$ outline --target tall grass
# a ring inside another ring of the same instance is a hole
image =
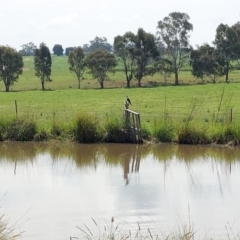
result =
[[[14,240],[20,238],[20,234],[13,234],[14,230],[15,230],[13,225],[12,227],[11,227],[5,218],[5,215],[4,214],[0,215],[0,240]]]
[[[90,114],[86,113],[77,116],[74,128],[74,140],[80,143],[91,143],[98,142],[100,138],[99,133],[98,123],[96,117]]]
[[[124,120],[122,116],[112,114],[104,118],[100,118],[95,115],[87,114],[80,114],[68,122],[63,122],[60,120],[54,120],[50,129],[45,129],[43,126],[39,127],[33,119],[27,118],[8,118],[0,119],[0,141],[46,141],[50,140],[73,141],[81,143],[94,143],[98,142],[119,143],[128,143],[129,139],[128,132],[125,126]],[[240,124],[223,122],[212,125],[211,123],[199,124],[193,121],[182,122],[175,125],[172,121],[156,120],[153,125],[143,125],[142,130],[142,134],[143,140],[155,142],[187,144],[213,144],[236,145],[240,145]]]
[[[176,131],[174,126],[170,121],[166,120],[163,121],[159,120],[160,121],[155,121],[153,131],[153,137],[157,140],[155,141],[166,142],[174,142],[176,138],[175,135],[176,135],[175,133]]]
[[[103,125],[104,132],[102,141],[103,140],[104,142],[119,143],[124,143],[128,141],[127,131],[125,125],[123,116],[120,116],[112,114],[106,116],[105,121]]]
[[[37,132],[37,126],[34,120],[27,118],[19,118],[15,117],[17,118],[10,119],[9,122],[6,122],[4,127],[2,129],[2,136],[3,140],[20,141],[31,141],[33,140],[35,135]]]
[[[183,124],[178,130],[178,143],[183,144],[207,144],[211,143],[211,140],[208,134],[208,128],[203,126],[202,128],[195,124],[196,125],[192,124],[188,123],[189,124]]]

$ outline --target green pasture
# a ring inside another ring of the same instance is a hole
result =
[[[16,112],[15,103],[15,99],[17,104],[17,115],[31,117],[39,123],[46,125],[57,119],[62,122],[66,122],[72,120],[78,113],[91,113],[99,119],[109,116],[116,115],[121,115],[123,112],[123,104],[125,96],[129,96],[132,102],[131,110],[141,113],[142,124],[152,125],[157,121],[167,117],[170,122],[181,123],[190,117],[196,122],[201,123],[212,122],[216,117],[225,119],[230,117],[230,108],[233,112],[233,121],[240,122],[240,109],[239,105],[240,99],[240,84],[234,83],[230,84],[217,84],[181,86],[161,86],[149,88],[132,88],[94,89],[85,90],[71,89],[42,91],[38,90],[33,91],[5,92],[0,92],[0,116],[15,116]]]
[[[105,84],[106,89],[100,89],[97,80],[92,79],[90,75],[86,73],[81,84],[81,90],[77,89],[77,81],[72,73],[68,71],[67,56],[58,57],[53,55],[52,60],[52,82],[46,84],[46,91],[40,91],[41,87],[39,79],[34,76],[34,70],[33,57],[24,57],[24,71],[19,80],[11,87],[10,92],[6,93],[4,87],[3,82],[0,82],[0,113],[1,117],[16,116],[16,111],[15,100],[17,105],[17,115],[30,117],[37,121],[40,125],[50,125],[54,119],[65,123],[71,120],[79,113],[90,113],[100,120],[108,116],[117,115],[121,116],[123,112],[123,103],[126,96],[129,96],[132,102],[131,109],[140,113],[142,124],[151,126],[159,120],[166,119],[175,123],[182,123],[190,118],[198,123],[211,123],[217,119],[230,119],[230,113],[232,108],[233,122],[240,122],[240,86],[239,82],[240,74],[237,72],[230,72],[230,84],[226,84],[223,79],[218,84],[198,84],[198,80],[194,79],[189,71],[183,71],[180,75],[180,86],[173,86],[173,79],[170,79],[167,85],[165,85],[161,75],[156,75],[144,78],[142,82],[143,86],[142,88],[133,87],[129,89],[126,88],[125,78],[123,73],[118,71],[114,74],[109,74],[109,78]],[[134,79],[132,85],[137,84]]]
[[[54,81],[46,83],[46,89],[54,90],[71,89],[77,89],[78,84],[76,79],[74,75],[69,72],[68,59],[66,56],[52,56],[52,72],[51,79]],[[41,88],[40,80],[35,76],[34,69],[34,64],[33,57],[23,57],[24,63],[24,68],[23,73],[15,84],[10,87],[10,91],[19,91],[40,90]],[[124,74],[122,71],[118,71],[122,68],[120,62],[119,65],[116,69],[115,73],[109,73],[107,79],[104,84],[105,88],[121,88],[126,87],[126,79]],[[192,76],[190,71],[182,71],[179,75],[179,81],[180,85],[196,85],[201,83],[201,80],[197,79]],[[152,76],[147,76],[142,79],[142,86],[151,86],[166,85],[162,75],[156,74]],[[84,80],[82,80],[81,85],[81,89],[96,89],[100,88],[98,81],[91,76],[87,71],[84,75]],[[229,78],[231,83],[235,83],[240,82],[240,71],[231,71]],[[174,85],[174,74],[166,82],[167,85]],[[4,83],[0,80],[0,91],[5,91]],[[135,87],[137,84],[137,80],[132,80],[131,86]],[[217,82],[224,83],[224,76]],[[189,67],[185,67],[184,70],[189,70]]]

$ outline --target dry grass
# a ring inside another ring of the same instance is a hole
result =
[[[81,232],[83,236],[82,238],[74,237],[70,237],[71,240],[76,239],[86,239],[91,240],[95,239],[102,240],[123,240],[130,239],[141,240],[145,239],[164,240],[194,240],[195,233],[192,223],[185,224],[181,223],[176,231],[168,234],[164,233],[160,228],[154,228],[152,229],[136,221],[136,226],[134,227],[128,224],[130,230],[126,230],[123,224],[119,223],[115,223],[115,219],[112,217],[109,223],[101,227],[92,217],[92,220],[96,228],[96,229],[92,230],[85,224],[83,224],[83,228],[77,227]]]
[[[14,234],[15,229],[15,225],[11,226],[9,224],[7,220],[6,219],[4,214],[3,213],[0,217],[0,240],[13,240],[17,239],[22,235],[18,234]]]

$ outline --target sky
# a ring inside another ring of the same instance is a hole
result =
[[[157,31],[157,23],[170,13],[175,11],[187,13],[193,26],[193,30],[190,34],[190,43],[193,47],[207,43],[211,44],[215,37],[216,28],[220,23],[227,24],[231,26],[240,20],[240,0],[130,0],[0,0],[0,45],[8,45],[20,51],[22,45],[31,42],[38,46],[43,41],[51,51],[55,44],[61,44],[63,48],[77,46],[83,46],[83,44],[87,44],[96,37],[106,37],[109,43],[113,44],[114,38],[118,35],[122,35],[128,31],[137,33],[138,28],[142,28],[146,31],[155,35]]]

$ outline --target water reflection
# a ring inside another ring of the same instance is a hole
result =
[[[25,227],[28,232],[23,239],[69,239],[69,235],[76,231],[72,236],[77,236],[76,227],[80,222],[85,224],[93,217],[107,220],[112,216],[118,216],[130,225],[140,219],[151,228],[153,223],[160,222],[165,226],[176,222],[173,216],[173,211],[184,218],[188,214],[186,210],[189,204],[196,225],[200,226],[204,225],[205,233],[209,230],[209,226],[213,228],[214,232],[220,233],[227,222],[235,221],[240,226],[240,211],[239,207],[240,195],[240,148],[204,146],[170,145],[161,145],[103,144],[43,143],[29,143],[1,142],[0,147],[0,199],[5,192],[9,191],[0,204],[11,209],[16,207],[15,212],[33,207],[29,213],[30,217],[29,228]]]
[[[78,167],[94,163],[97,164],[98,159],[102,157],[108,164],[117,164],[121,162],[127,162],[133,159],[139,160],[151,153],[156,160],[161,161],[170,160],[176,158],[181,161],[190,162],[200,159],[210,159],[208,158],[216,159],[227,162],[233,162],[240,159],[240,147],[223,147],[203,146],[181,145],[169,145],[165,144],[159,145],[143,145],[121,144],[93,144],[49,143],[28,143],[8,142],[0,143],[0,161],[6,160],[9,161],[33,161],[37,155],[48,153],[54,161],[64,158],[75,161]]]
[[[91,144],[51,143],[28,143],[9,142],[5,143],[0,143],[0,162],[14,162],[15,166],[14,170],[16,174],[17,162],[29,162],[33,163],[36,158],[40,155],[49,154],[54,163],[55,162],[63,160],[68,160],[75,163],[78,168],[90,167],[97,168],[98,164],[103,162],[106,164],[116,166],[120,165],[123,169],[123,175],[127,186],[129,182],[129,173],[134,172],[138,172],[140,168],[140,163],[141,159],[150,156],[155,160],[164,162],[164,171],[167,171],[168,166],[173,159],[177,159],[184,162],[189,170],[189,174],[191,175],[190,167],[192,163],[199,161],[203,162],[211,160],[214,161],[221,161],[225,172],[231,174],[232,164],[240,160],[240,149],[236,147],[216,147],[208,146],[174,145],[142,145],[120,144]],[[214,168],[214,162],[212,167]]]

